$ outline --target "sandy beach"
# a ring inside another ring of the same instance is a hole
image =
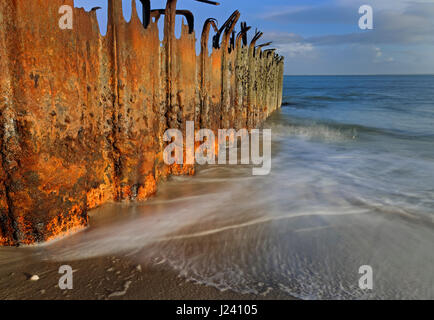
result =
[[[137,264],[127,258],[120,256],[111,256],[72,262],[70,264],[74,271],[74,288],[70,290],[61,290],[58,285],[59,278],[63,275],[58,273],[59,263],[35,261],[28,261],[24,264],[18,261],[0,267],[0,300],[6,300],[152,300],[251,300],[290,299],[287,295],[280,294],[276,292],[270,292],[266,295],[241,294],[230,291],[221,291],[215,288],[186,281],[164,266],[150,267]],[[39,281],[33,281],[29,278],[35,275],[39,277]],[[22,249],[8,249],[8,251],[14,251]]]

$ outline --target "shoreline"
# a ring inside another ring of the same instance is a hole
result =
[[[0,247],[0,300],[206,300],[293,300],[297,299],[279,290],[269,290],[266,295],[260,295],[241,293],[230,290],[222,291],[210,285],[192,282],[182,277],[166,263],[157,263],[153,261],[140,264],[137,255],[125,256],[125,253],[103,255],[96,257],[68,261],[68,259],[57,261],[44,257],[50,255],[49,246],[68,239],[70,244],[74,244],[74,236],[106,224],[108,219],[112,224],[120,218],[119,214],[105,211],[111,208],[117,212],[118,208],[129,204],[113,202],[91,210],[89,214],[91,224],[75,233],[70,234],[42,243],[12,247]],[[58,285],[59,280],[62,275],[57,272],[62,265],[70,265],[73,270],[73,290],[61,290]],[[36,281],[29,280],[33,275],[37,275],[40,279]]]
[[[294,298],[281,292],[271,291],[265,295],[243,294],[228,290],[221,291],[214,287],[191,282],[179,276],[165,264],[151,266],[137,263],[132,259],[119,255],[117,256],[107,256],[63,263],[50,261],[44,261],[34,257],[26,257],[7,264],[0,265],[0,300],[294,300]],[[63,275],[58,273],[59,267],[65,264],[70,265],[73,270],[73,290],[61,290],[58,286],[59,279]],[[40,279],[36,281],[29,280],[33,275],[37,275]]]

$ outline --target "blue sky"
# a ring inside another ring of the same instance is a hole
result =
[[[236,8],[241,12],[241,21],[247,21],[253,28],[257,28],[265,33],[262,42],[273,41],[273,44],[285,58],[285,74],[395,74],[434,73],[434,0],[282,0],[220,0],[221,5],[217,7],[190,0],[178,0],[178,7],[191,10],[196,16],[196,37],[200,37],[200,32],[206,17],[216,17],[221,25]],[[105,33],[107,21],[107,0],[75,0],[75,7],[83,7],[88,10],[96,6],[103,7],[98,12],[98,18],[103,33]],[[361,31],[358,26],[359,7],[365,4],[372,5],[374,12],[374,30]],[[128,21],[131,14],[131,0],[123,0],[124,16]],[[152,9],[165,8],[165,0],[152,0]],[[137,0],[137,6],[141,13],[141,3]]]

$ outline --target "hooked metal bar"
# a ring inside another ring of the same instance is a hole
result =
[[[229,26],[233,26],[235,20],[238,21],[240,14],[238,10],[236,10],[226,21],[218,31],[214,37],[213,38],[213,47],[217,49],[220,48],[220,39],[221,35]]]
[[[151,19],[151,7],[150,0],[140,0],[140,1],[142,4],[142,10],[143,24],[144,28],[147,28],[149,26]]]
[[[231,49],[230,42],[230,37],[234,30],[235,26],[238,21],[240,17],[240,13],[237,9],[231,17],[230,21],[225,28],[224,37],[222,41],[222,45],[225,50],[226,47],[229,51],[230,53]]]
[[[148,27],[151,21],[151,5],[150,0],[140,0],[140,1],[142,4],[142,9],[143,25],[146,29]],[[195,1],[213,5],[220,5],[220,3],[214,1],[204,0],[195,0]],[[186,17],[188,21],[188,19],[190,18]]]
[[[203,54],[208,52],[208,45],[210,29],[212,27],[215,33],[216,32],[217,33],[219,29],[218,28],[218,23],[216,19],[212,18],[208,18],[205,22],[203,28],[201,38],[201,50]]]
[[[187,20],[187,21],[189,28],[189,32],[190,34],[194,32],[194,16],[191,11],[185,10],[176,10],[176,15],[183,15]],[[155,10],[151,10],[151,14],[150,15],[151,17],[156,19],[156,22],[159,22],[158,21],[161,16],[166,14],[166,10],[164,9],[153,9]]]
[[[234,50],[235,47],[236,35],[237,34],[235,30],[233,30],[232,33],[230,40],[230,51]]]
[[[256,48],[262,48],[268,46],[272,44],[272,42],[269,42],[256,46]]]
[[[243,34],[242,38],[243,42],[243,45],[246,46],[247,46],[248,42],[247,33],[251,28],[250,26],[247,26],[247,22],[242,22],[241,25],[241,32],[246,31]]]
[[[255,46],[257,41],[263,36],[263,32],[257,31],[257,29],[254,37],[251,42],[250,46],[253,47]]]
[[[269,54],[275,54],[273,53],[277,50],[274,48],[272,49],[268,49],[264,51],[263,52],[264,56],[265,54],[267,58],[271,55]]]
[[[218,2],[206,0],[196,0],[196,1],[209,4],[214,5],[220,5],[220,3]]]
[[[241,41],[243,41],[243,45],[246,46],[247,46],[247,35],[248,31],[252,28],[249,26],[248,28],[246,23],[245,22],[243,27],[243,22],[241,25],[242,30],[239,33],[236,40],[236,47],[239,47],[241,43]]]
[[[262,37],[263,33],[264,32],[261,32],[257,30],[256,29],[256,33],[250,44],[250,51],[251,49],[254,57],[256,56],[256,50],[255,46],[257,41]]]

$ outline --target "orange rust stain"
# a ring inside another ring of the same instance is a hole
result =
[[[86,170],[83,166],[73,165],[65,166],[63,160],[55,157],[50,157],[47,161],[41,160],[38,165],[37,170],[40,180],[44,182],[38,187],[42,192],[49,193],[54,193],[58,194],[60,188],[72,188],[76,184],[78,180],[85,175]]]
[[[177,176],[185,175],[189,175],[193,176],[195,173],[195,169],[194,165],[184,165],[174,164],[169,167],[169,171],[172,175]]]
[[[16,221],[18,228],[16,229],[20,230],[21,236],[21,243],[28,245],[33,244],[35,241],[33,234],[33,227],[31,222],[30,219],[26,219],[26,217],[22,216],[16,217]]]
[[[11,246],[15,245],[15,242],[8,237],[6,237],[0,236],[0,246]]]
[[[120,188],[121,195],[121,199],[123,200],[127,200],[131,199],[133,192],[132,194],[131,186],[127,185],[125,185]]]
[[[88,209],[92,209],[96,208],[101,205],[110,201],[114,200],[113,193],[113,188],[114,187],[105,185],[101,184],[98,188],[95,188],[89,191],[86,196],[87,202],[87,207]]]
[[[46,228],[46,232],[49,236],[45,237],[45,241],[49,241],[70,235],[85,228],[88,224],[88,219],[87,215],[83,216],[83,210],[79,206],[75,206],[66,214],[60,214],[49,222],[47,223]]]
[[[155,179],[153,175],[151,174],[146,178],[145,183],[145,185],[139,188],[137,198],[138,201],[142,201],[146,200],[151,196],[155,194],[157,190],[157,184]]]

